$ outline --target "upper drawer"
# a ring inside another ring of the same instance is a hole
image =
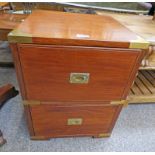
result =
[[[133,50],[113,49],[90,47],[84,47],[54,46],[50,45],[48,46],[21,44],[18,49],[19,49],[19,57],[21,65],[26,94],[25,98],[29,100],[52,101],[104,101],[117,100],[121,100],[127,88],[129,89],[128,85],[133,82],[130,81],[134,73],[133,70],[136,70],[135,66],[138,62],[141,52],[138,50]]]

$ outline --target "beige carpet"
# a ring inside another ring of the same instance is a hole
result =
[[[3,62],[8,63],[9,61],[9,63],[13,61],[12,58],[11,52],[9,46],[8,42],[6,41],[0,41],[0,63]]]

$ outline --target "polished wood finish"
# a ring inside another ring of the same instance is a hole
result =
[[[42,11],[36,11],[25,20],[14,32],[18,32],[23,38],[23,42],[30,38],[31,43],[22,43],[17,38],[16,43],[11,43],[11,47],[14,59],[18,79],[25,108],[31,139],[47,139],[53,137],[82,136],[90,136],[99,137],[110,136],[113,128],[118,117],[131,86],[145,52],[141,49],[129,49],[129,41],[135,39],[136,35],[111,18],[91,15],[83,15]],[[71,73],[85,74],[90,77],[86,83],[72,83],[70,79],[72,74]],[[76,34],[91,35],[92,38],[83,38],[78,40],[74,37]],[[117,36],[117,31],[122,35]],[[95,19],[95,23],[90,23]],[[109,48],[111,47],[121,47],[119,48]]]
[[[115,123],[114,119],[117,119],[117,117],[122,107],[123,106],[102,106],[104,105],[99,106],[93,105],[95,106],[83,106],[82,104],[79,106],[74,105],[70,106],[52,106],[51,104],[47,104],[45,105],[31,106],[30,108],[31,110],[32,118],[35,134],[35,136],[53,137],[84,136],[94,136],[98,135],[102,133],[111,133],[111,131]],[[67,120],[71,118],[81,118],[82,120],[82,124],[78,125],[69,125],[67,124]]]
[[[44,101],[87,101],[91,100],[96,101],[107,101],[125,99],[127,95],[125,92],[128,87],[128,79],[130,79],[132,74],[130,73],[134,70],[136,70],[135,65],[141,55],[141,51],[137,50],[114,49],[89,47],[59,46],[54,46],[24,45],[22,44],[18,47],[20,51],[18,55],[19,55],[21,66],[23,71],[23,78],[25,81],[25,88],[26,94],[25,98],[29,100],[31,99],[35,100]],[[90,81],[86,84],[71,84],[69,81],[70,75],[72,72],[79,73],[83,73],[85,72],[90,74]],[[129,83],[129,88],[131,85]]]
[[[20,89],[22,98],[24,98],[25,95],[26,97],[25,90],[25,86],[23,78],[21,65],[18,53],[18,49],[17,44],[10,44],[11,50],[13,55],[14,63],[16,70],[17,77],[19,84]]]
[[[24,21],[24,20],[27,16],[28,15],[20,14],[11,14],[3,13],[1,14],[0,15],[0,40],[6,41],[8,40],[7,37],[8,33],[14,29],[23,21]]]
[[[25,21],[18,26],[15,33],[10,33],[9,37],[16,39],[17,37],[24,40],[24,38],[30,38],[32,41],[32,43],[41,44],[55,44],[60,45],[93,46],[111,47],[124,48],[129,48],[131,41],[139,40],[139,36],[134,33],[122,25],[117,21],[111,17],[107,16],[102,17],[102,16],[95,15],[81,14],[69,13],[49,11],[41,11],[37,10],[32,13]],[[23,41],[23,43],[28,43],[26,42]]]
[[[33,126],[32,118],[30,110],[30,107],[29,106],[25,106],[24,109],[25,114],[27,123],[28,125],[29,132],[31,137],[35,135],[34,129]]]
[[[2,13],[4,14],[0,14],[0,29],[6,29],[11,31],[12,30],[16,28],[21,22],[25,20],[25,18],[29,15],[19,14],[14,14]]]
[[[36,45],[18,44],[12,44],[11,47],[13,52],[17,74],[22,92],[23,99],[37,101],[43,101],[37,105],[26,105],[25,110],[30,131],[31,139],[47,139],[51,137],[80,136],[89,136],[100,137],[98,133],[94,132],[97,130],[96,125],[91,130],[87,130],[87,134],[80,132],[82,134],[71,132],[75,130],[69,130],[70,134],[66,133],[59,134],[59,128],[52,133],[50,132],[49,128],[53,129],[52,117],[55,107],[63,116],[66,115],[65,109],[71,111],[77,111],[80,113],[80,108],[88,109],[89,112],[91,108],[97,116],[101,114],[95,108],[105,111],[103,114],[108,112],[108,116],[104,118],[107,121],[111,114],[113,113],[113,119],[110,119],[111,123],[107,125],[108,131],[100,130],[101,135],[110,134],[113,128],[121,109],[122,105],[117,107],[118,111],[117,113],[109,112],[105,109],[113,109],[112,104],[110,107],[110,101],[125,99],[127,95],[134,77],[137,75],[135,75],[143,55],[143,51],[139,50],[119,49],[111,49],[107,48],[74,46]],[[91,78],[92,81],[88,84],[82,85],[69,84],[69,73],[75,70],[77,72],[90,72]],[[63,125],[59,124],[61,130],[68,131]],[[42,124],[47,120],[47,126]],[[56,113],[55,119],[60,113]],[[43,115],[39,115],[39,113],[46,113]],[[91,119],[90,115],[86,116]],[[41,125],[39,123],[42,118]],[[103,123],[103,128],[106,127]]]

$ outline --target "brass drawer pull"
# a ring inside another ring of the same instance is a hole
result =
[[[89,81],[89,75],[91,74],[87,73],[70,73],[70,83],[76,83],[83,84],[87,84]]]
[[[67,121],[67,125],[81,125],[82,123],[82,118],[69,118]]]

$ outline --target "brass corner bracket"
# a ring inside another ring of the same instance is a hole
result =
[[[135,40],[131,40],[130,43],[129,48],[138,49],[148,49],[150,44],[149,42],[138,36],[137,37]]]
[[[128,104],[128,100],[122,100],[118,101],[111,101],[110,104],[115,105],[120,105],[127,106]]]
[[[11,43],[32,43],[32,35],[21,31],[17,29],[15,29],[9,33],[8,36],[8,41]]]

